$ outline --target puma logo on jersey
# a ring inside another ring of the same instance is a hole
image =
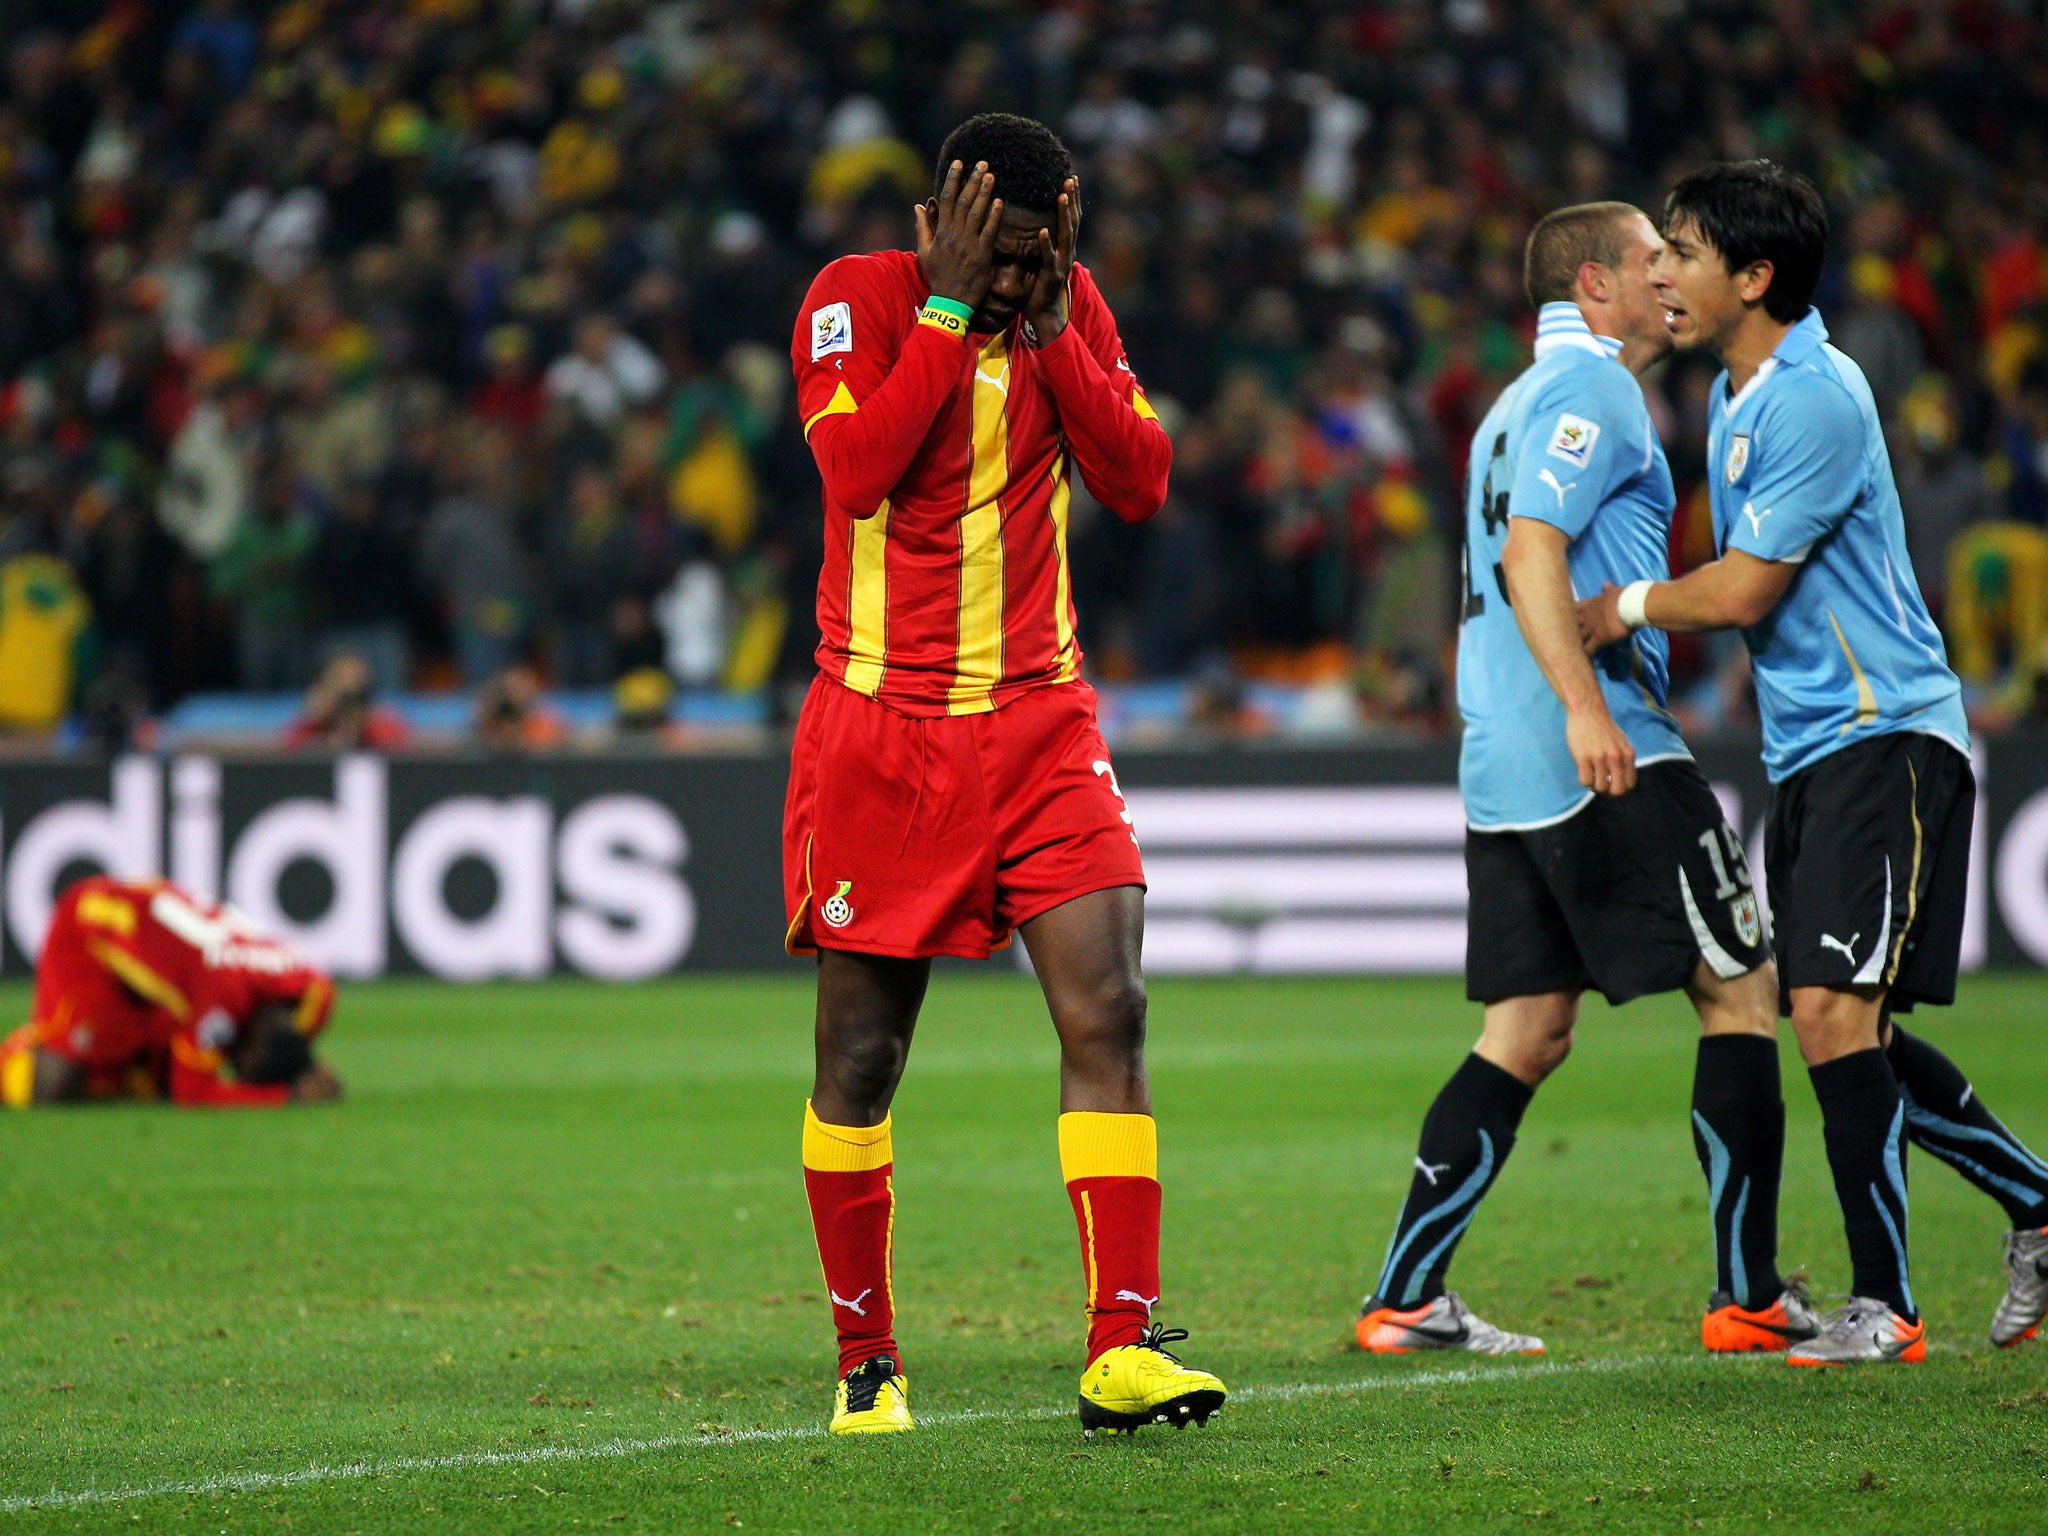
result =
[[[1428,1181],[1432,1188],[1436,1187],[1440,1173],[1449,1171],[1452,1165],[1448,1163],[1432,1164],[1425,1162],[1419,1155],[1414,1161],[1415,1167]]]
[[[1853,946],[1860,942],[1860,930],[1846,942],[1840,940],[1829,934],[1822,934],[1819,941],[1822,947],[1839,951],[1852,966],[1857,963]]]
[[[1116,1292],[1115,1299],[1119,1301],[1130,1301],[1138,1303],[1144,1306],[1149,1317],[1152,1308],[1160,1297],[1147,1298],[1130,1289],[1120,1289]]]
[[[858,1316],[864,1317],[868,1314],[861,1304],[868,1295],[872,1293],[873,1287],[869,1287],[850,1300],[839,1296],[836,1292],[827,1291],[834,1306],[846,1308]]]
[[[1752,536],[1760,538],[1762,520],[1772,514],[1774,508],[1766,508],[1759,512],[1754,509],[1753,503],[1745,502],[1741,514],[1748,519],[1752,530]]]
[[[1553,489],[1557,496],[1559,506],[1562,510],[1565,495],[1571,490],[1576,488],[1577,482],[1573,482],[1568,485],[1561,485],[1550,470],[1546,468],[1540,471],[1538,478]]]
[[[1006,396],[1009,370],[1009,364],[1005,361],[999,374],[991,374],[977,367],[975,371],[977,380],[990,385]]]

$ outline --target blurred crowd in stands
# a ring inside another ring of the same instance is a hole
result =
[[[2026,0],[1325,0],[1291,5],[1165,0],[813,0],[201,0],[198,5],[14,0],[0,58],[0,729],[33,734],[80,715],[118,732],[195,692],[309,690],[301,740],[366,739],[379,693],[469,689],[480,731],[516,712],[522,740],[545,744],[547,690],[613,689],[626,718],[660,719],[672,688],[788,694],[808,679],[821,524],[816,480],[791,407],[788,337],[807,280],[835,254],[904,244],[944,131],[975,110],[1021,110],[1056,125],[1079,157],[1087,215],[1082,247],[1178,449],[1169,507],[1136,530],[1076,501],[1073,582],[1096,678],[1185,681],[1197,724],[1248,729],[1247,689],[1264,680],[1320,689],[1339,721],[1409,733],[1445,732],[1466,437],[1530,349],[1519,252],[1532,219],[1559,203],[1622,195],[1653,210],[1675,177],[1706,157],[1771,154],[1813,174],[1833,206],[1837,235],[1820,302],[1838,343],[1864,365],[1892,431],[1916,570],[1987,725],[2033,714],[2048,643],[2048,36]],[[1669,365],[1648,388],[1682,490],[1672,555],[1681,568],[1712,553],[1701,476],[1709,365]],[[1749,710],[1740,645],[1681,643],[1676,690],[1697,729]]]

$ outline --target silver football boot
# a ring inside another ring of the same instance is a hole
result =
[[[1360,1347],[1374,1353],[1404,1353],[1431,1350],[1461,1350],[1495,1356],[1543,1354],[1546,1346],[1538,1337],[1507,1332],[1475,1316],[1456,1292],[1448,1292],[1414,1309],[1396,1310],[1374,1297],[1366,1300],[1355,1330]]]
[[[1825,1315],[1819,1335],[1793,1347],[1786,1356],[1789,1366],[1838,1367],[1858,1364],[1919,1363],[1926,1358],[1926,1328],[1924,1320],[1910,1324],[1880,1299],[1850,1296],[1845,1305]]]
[[[2007,1348],[2036,1336],[2044,1316],[2048,1316],[2048,1228],[2011,1230],[2003,1238],[2003,1255],[2008,1274],[2008,1288],[1995,1313],[1989,1332],[1993,1344]]]

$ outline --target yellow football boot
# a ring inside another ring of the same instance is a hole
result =
[[[835,1396],[835,1410],[829,1426],[830,1434],[843,1435],[902,1432],[915,1428],[907,1398],[907,1377],[900,1373],[896,1360],[878,1355],[852,1370],[838,1384]]]
[[[1222,1409],[1227,1395],[1224,1385],[1216,1376],[1187,1367],[1162,1346],[1188,1337],[1185,1329],[1167,1330],[1153,1324],[1138,1343],[1105,1350],[1084,1372],[1079,1389],[1079,1415],[1084,1434],[1130,1432],[1150,1423],[1203,1424]]]

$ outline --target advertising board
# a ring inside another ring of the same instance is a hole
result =
[[[783,967],[779,832],[786,762],[775,754],[667,756],[126,758],[107,764],[0,764],[0,973],[30,969],[57,891],[89,871],[168,876],[203,894],[224,896],[343,977],[424,974],[457,980],[572,974],[627,981],[685,969]],[[1145,959],[1151,973],[1455,973],[1463,963],[1466,892],[1454,746],[1304,750],[1121,751],[1117,764],[1150,878]],[[2002,738],[1979,746],[1980,801],[1966,920],[1965,965],[2048,965],[2048,739]],[[1769,793],[1753,749],[1721,746],[1699,755],[1762,880],[1761,831]]]

